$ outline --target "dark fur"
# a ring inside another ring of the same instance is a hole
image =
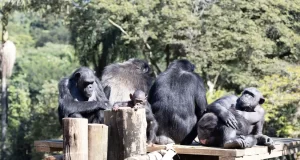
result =
[[[198,137],[200,142],[206,140],[205,145],[218,146],[229,148],[244,148],[251,147],[256,144],[257,139],[259,145],[267,145],[271,148],[273,148],[273,141],[268,137],[262,134],[264,119],[265,111],[260,105],[264,103],[265,100],[260,92],[255,88],[251,87],[245,89],[240,97],[233,95],[225,96],[220,98],[208,106],[208,112],[213,112],[204,115],[198,123]]]
[[[60,81],[58,86],[59,88],[59,105],[58,110],[59,120],[62,125],[62,118],[68,117],[81,118],[88,118],[89,123],[103,123],[103,113],[99,111],[109,108],[108,100],[105,95],[102,87],[98,78],[95,76],[93,71],[86,67],[81,67],[75,71],[69,78],[64,78]]]
[[[103,70],[101,81],[102,79],[103,87],[107,87],[107,90],[110,90],[109,97],[108,97],[111,104],[113,104],[116,102],[124,101],[128,101],[130,100],[128,96],[128,95],[133,93],[136,90],[141,90],[146,93],[148,93],[148,92],[153,80],[151,76],[150,77],[151,69],[149,66],[146,61],[141,60],[137,59],[129,59],[129,60],[122,63],[118,63],[109,65],[105,67],[104,72]]]
[[[257,142],[254,136],[253,135],[249,135],[250,130],[251,130],[249,126],[251,125],[250,123],[236,112],[232,110],[230,110],[233,115],[234,115],[238,122],[238,128],[237,130],[227,126],[221,121],[218,118],[215,114],[211,113],[207,113],[199,120],[198,127],[198,138],[200,142],[204,145],[211,146],[229,148],[248,148],[254,146]],[[206,143],[202,143],[201,140],[206,140]],[[245,142],[243,135],[247,137]],[[236,145],[232,146],[232,144],[233,143]]]
[[[191,144],[194,139],[197,135],[196,124],[203,114],[207,107],[206,92],[203,82],[201,78],[198,74],[194,73],[194,65],[187,60],[176,60],[169,65],[166,71],[160,74],[151,88],[149,94],[148,100],[151,105],[153,113],[154,114],[159,126],[157,135],[158,137],[156,143],[163,144],[172,142],[183,144]]]
[[[147,98],[144,92],[140,90],[138,90],[133,93],[135,94],[130,94],[130,101],[122,102],[117,102],[115,103],[113,108],[122,107],[141,108],[145,108],[146,113],[147,129],[147,143],[150,144],[154,143],[156,138],[156,134],[158,127],[158,125],[156,119],[155,119],[151,109],[151,107],[147,100]],[[138,100],[139,102],[136,101]]]

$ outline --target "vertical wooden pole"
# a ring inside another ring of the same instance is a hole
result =
[[[107,126],[103,124],[88,124],[88,159],[91,160],[107,160],[107,156],[108,140],[108,126]]]
[[[146,145],[146,129],[147,125],[146,120],[145,109],[137,109],[137,110],[127,107],[123,107],[116,111],[112,111],[108,110],[104,112],[104,122],[109,128],[108,151],[108,160],[123,160],[134,155],[139,155],[146,154],[147,150]]]
[[[63,144],[64,160],[88,160],[88,120],[83,118],[63,118]]]

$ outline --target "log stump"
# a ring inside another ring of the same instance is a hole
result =
[[[91,160],[107,160],[107,156],[108,140],[108,126],[107,126],[103,124],[88,124],[88,159]]]
[[[88,158],[88,120],[83,118],[63,118],[63,144],[64,160],[87,160]]]
[[[141,108],[136,110],[129,107],[121,107],[116,111],[108,110],[104,112],[104,123],[109,126],[108,152],[108,160],[123,160],[134,155],[142,155],[147,153],[146,142],[146,129],[147,125],[146,118],[145,109]]]

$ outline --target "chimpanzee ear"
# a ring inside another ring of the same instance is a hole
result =
[[[265,102],[265,98],[263,97],[261,97],[259,101],[259,104],[263,104]]]
[[[142,73],[147,73],[148,72],[148,68],[146,67],[144,67],[142,71],[144,72]]]
[[[133,96],[130,92],[130,96],[129,94],[131,100],[133,100]]]
[[[78,72],[74,74],[76,75],[74,76],[77,81],[80,77],[82,75],[80,74],[82,73]]]

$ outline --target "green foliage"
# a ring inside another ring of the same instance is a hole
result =
[[[10,80],[9,91],[8,135],[7,142],[8,150],[6,151],[8,155],[7,159],[13,160],[26,159],[41,159],[42,154],[35,153],[33,149],[33,141],[39,139],[48,139],[60,137],[62,133],[57,114],[58,101],[58,88],[57,86],[60,79],[68,75],[79,66],[78,61],[74,54],[74,50],[72,46],[63,43],[57,39],[55,41],[58,43],[46,43],[41,47],[34,48],[35,44],[40,40],[38,36],[34,36],[31,31],[35,28],[36,30],[36,25],[31,25],[37,21],[34,18],[30,19],[30,17],[38,17],[37,15],[31,14],[21,16],[19,13],[15,13],[11,21],[16,23],[9,25],[10,39],[16,43],[18,55],[15,66],[13,75]],[[53,27],[53,21],[40,21],[41,25]],[[43,33],[46,33],[49,28],[44,28],[42,27],[38,29]],[[63,28],[61,32],[65,31],[67,28]],[[60,26],[59,25],[58,30],[64,26]],[[48,34],[49,38],[52,35]]]
[[[184,51],[177,54],[169,55],[172,57],[166,57],[165,52],[167,45],[171,46],[166,52],[171,52],[173,46],[181,46],[181,43],[186,44],[185,39],[189,38],[188,35],[190,30],[199,27],[200,20],[193,14],[191,1],[173,0],[168,2],[155,0],[153,1],[140,0],[132,2],[126,1],[100,0],[95,0],[80,8],[72,10],[69,19],[69,24],[72,36],[72,43],[75,47],[76,53],[83,65],[91,64],[95,67],[97,71],[101,72],[104,66],[111,62],[126,59],[133,57],[143,57],[150,61],[156,71],[161,71],[162,66],[169,63],[171,59],[175,59],[185,55]],[[126,33],[121,32],[118,27],[109,22],[109,19],[121,27]],[[146,47],[146,42],[151,48]],[[165,63],[163,58],[167,58]],[[177,47],[183,50],[183,48]]]
[[[262,76],[280,72],[278,68],[282,67],[282,63],[287,62],[291,63],[298,62],[299,56],[299,51],[300,37],[299,32],[296,32],[299,28],[300,21],[290,14],[292,11],[294,15],[299,15],[299,2],[295,0],[282,4],[281,1],[266,0],[246,1],[241,0],[233,1],[226,0],[224,1],[219,1],[204,12],[201,23],[202,29],[198,39],[194,39],[194,49],[189,56],[197,64],[198,70],[207,80],[214,79],[219,73],[220,75],[216,85],[219,86],[240,91],[247,86],[258,86],[258,81]]]
[[[8,27],[2,27],[9,31],[10,38],[17,46],[18,56],[14,74],[9,87],[9,133],[8,142],[10,159],[40,159],[39,155],[32,152],[33,139],[54,138],[60,136],[56,110],[57,106],[57,84],[59,79],[70,74],[79,64],[94,67],[98,75],[107,64],[135,57],[148,60],[154,70],[158,73],[164,70],[167,65],[175,59],[186,58],[192,61],[196,66],[196,72],[200,73],[205,82],[214,82],[213,86],[209,86],[207,97],[209,103],[215,100],[231,91],[238,93],[243,89],[251,86],[258,87],[267,100],[263,106],[267,111],[265,133],[272,136],[299,136],[300,126],[298,122],[299,110],[299,87],[300,29],[300,0],[294,0],[285,1],[279,0],[256,0],[252,1],[236,0],[209,1],[199,0],[158,0],[148,1],[144,0],[126,1],[105,0],[79,1],[59,0],[55,1],[25,0],[7,1],[0,2],[3,26],[9,20]],[[17,12],[8,17],[14,10],[29,11],[27,14]],[[37,14],[31,11],[41,11]]]
[[[227,90],[217,90],[211,93],[209,92],[207,92],[206,97],[207,95],[207,100],[208,104],[212,103],[213,102],[219,98],[226,95],[234,94],[234,93],[226,91]]]
[[[290,66],[285,69],[283,73],[279,74],[274,74],[270,76],[266,76],[260,81],[260,85],[259,89],[263,92],[265,97],[267,100],[265,104],[263,105],[267,112],[266,117],[266,131],[268,131],[268,134],[275,136],[291,136],[295,137],[300,135],[299,110],[300,98],[299,100],[300,94],[300,66]]]

